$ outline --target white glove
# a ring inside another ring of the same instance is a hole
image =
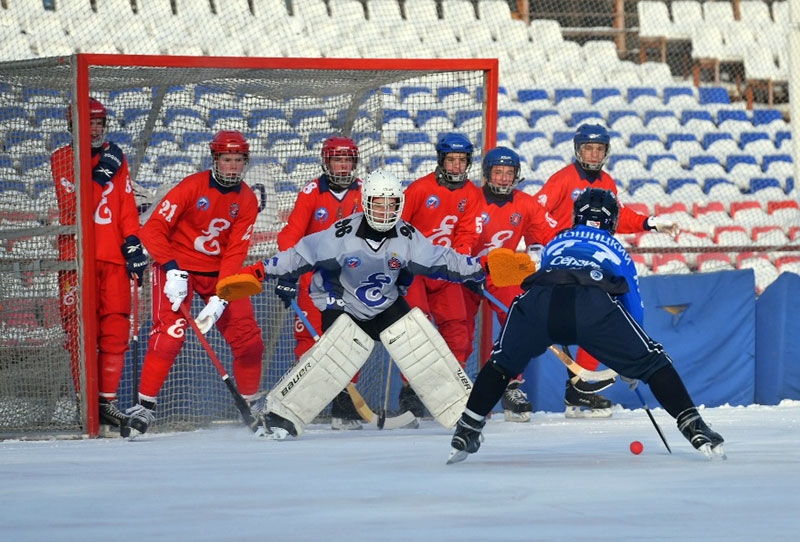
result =
[[[653,229],[660,233],[667,233],[673,236],[677,235],[679,231],[678,225],[673,221],[653,216],[650,216],[647,220],[647,226],[651,229]]]
[[[172,304],[172,311],[177,312],[182,302],[188,294],[188,272],[180,270],[170,270],[166,272],[167,281],[164,287],[164,293]]]
[[[533,244],[528,247],[527,252],[531,260],[535,265],[537,270],[541,267],[541,263],[544,246],[541,244]]]
[[[219,298],[219,297],[215,295],[210,297],[206,306],[194,320],[202,334],[206,334],[221,316],[228,302]]]

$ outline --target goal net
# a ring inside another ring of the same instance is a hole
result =
[[[387,167],[408,183],[435,168],[435,142],[440,132],[455,131],[466,134],[476,147],[470,178],[480,181],[480,156],[484,148],[495,145],[497,62],[493,60],[393,60],[279,59],[94,55],[0,63],[0,137],[4,143],[0,166],[0,435],[95,433],[97,425],[97,382],[92,238],[84,232],[95,211],[82,191],[92,175],[86,164],[89,143],[88,96],[101,101],[108,111],[107,139],[119,145],[126,155],[143,223],[161,196],[187,175],[211,167],[210,141],[218,129],[240,130],[251,144],[251,163],[245,179],[259,198],[259,212],[248,263],[277,252],[276,238],[301,188],[321,174],[321,145],[330,134],[352,137],[360,149],[359,178],[377,167]],[[191,331],[159,397],[154,430],[183,430],[239,417],[224,383]],[[265,347],[261,390],[269,390],[294,362],[293,319],[267,285],[253,300]],[[137,360],[129,350],[118,395],[122,410],[135,403],[134,368],[141,368],[151,324],[151,293],[147,279],[139,295]],[[75,170],[78,209],[59,209],[51,166],[53,152],[73,143],[75,162],[55,164],[63,155],[56,152],[53,167]],[[358,388],[373,409],[382,404],[387,358],[379,348],[363,370]],[[216,330],[210,331],[209,342],[232,375],[230,349]],[[395,372],[391,404],[396,404],[398,379]],[[203,305],[196,297],[191,311],[196,315]],[[477,356],[473,354],[469,371],[475,373]],[[71,134],[67,122],[69,111],[74,112]]]

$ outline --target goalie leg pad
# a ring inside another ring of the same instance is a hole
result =
[[[464,410],[472,387],[472,383],[439,333],[418,307],[414,308],[405,316],[384,330],[380,335],[382,343],[426,407],[440,424],[449,429],[453,428]]]
[[[298,361],[294,367],[284,376],[267,396],[264,410],[278,415],[292,422],[297,430],[298,436],[302,434],[304,427],[314,419],[336,395],[346,387],[357,372],[367,360],[375,343],[348,315],[343,314]]]

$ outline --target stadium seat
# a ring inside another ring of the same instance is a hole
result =
[[[754,226],[751,231],[753,241],[758,245],[767,245],[782,246],[789,243],[789,239],[781,226],[773,225],[769,225],[765,226]]]
[[[748,246],[752,244],[750,237],[744,227],[739,225],[730,225],[728,226],[719,226],[715,228],[714,237],[715,244],[723,246]]]
[[[769,142],[769,147],[774,150],[774,147],[771,140],[770,136],[766,132],[758,131],[742,131],[739,135],[740,146],[743,150],[751,143],[765,140],[765,141]]]
[[[665,191],[670,196],[681,205],[685,202],[696,201],[699,199],[704,199],[705,195],[697,179],[692,177],[687,177],[679,178],[671,177],[667,179]],[[659,214],[657,210],[656,214]]]
[[[753,117],[752,119],[753,125],[757,127],[761,126],[765,126],[770,124],[777,120],[783,120],[783,115],[778,109],[754,109],[752,112]]]
[[[660,137],[654,133],[632,133],[629,137],[629,144],[631,148],[635,148],[641,143],[645,141],[655,141],[660,143],[661,141]]]
[[[774,264],[779,273],[788,272],[792,272],[800,275],[800,256],[788,255],[790,256],[782,256],[776,258]]]
[[[687,274],[691,272],[683,254],[677,253],[666,253],[664,254],[653,254],[652,267],[653,273],[660,274]]]
[[[615,96],[622,96],[620,89],[613,87],[605,87],[601,88],[592,88],[590,92],[591,99],[592,103],[596,105],[600,102],[607,98]]]
[[[665,133],[679,130],[680,124],[674,112],[670,110],[646,110],[644,117],[644,122],[648,129],[662,133]]]
[[[546,90],[542,89],[520,89],[517,93],[517,101],[521,104],[533,105],[534,103],[539,104],[546,105],[546,107],[551,107],[552,105]],[[541,108],[538,104],[536,108]]]
[[[696,106],[697,104],[697,100],[695,96],[695,92],[693,87],[685,86],[671,87],[664,87],[663,92],[664,104],[674,109]]]
[[[722,104],[730,104],[730,97],[727,90],[722,87],[699,87],[698,90],[699,105]]]
[[[719,201],[710,201],[706,204],[698,203],[693,203],[692,214],[695,218],[703,222],[716,225],[732,225],[733,221],[727,211],[724,204]]]
[[[697,270],[702,273],[709,272],[725,271],[734,269],[730,256],[728,254],[719,252],[698,253],[696,260],[697,266]]]
[[[791,200],[767,201],[767,212],[770,217],[771,222],[785,227],[789,227],[793,225],[800,225],[800,208],[797,201]]]

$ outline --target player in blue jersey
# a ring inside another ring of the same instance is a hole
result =
[[[613,192],[589,187],[576,198],[573,209],[573,228],[561,232],[546,246],[540,269],[522,282],[523,292],[511,305],[505,325],[487,363],[479,374],[451,442],[452,450],[448,464],[460,461],[478,450],[486,416],[501,397],[509,380],[522,372],[532,358],[542,355],[551,344],[578,345],[626,378],[647,383],[658,401],[677,420],[678,428],[694,447],[709,456],[714,453],[723,455],[723,438],[704,423],[663,346],[652,340],[642,328],[643,310],[634,263],[625,249],[613,236],[618,221],[619,205]]]

